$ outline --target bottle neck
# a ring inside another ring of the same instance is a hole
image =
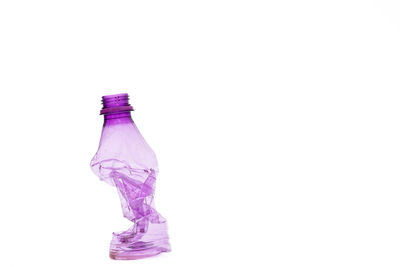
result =
[[[133,123],[133,121],[131,117],[131,112],[129,111],[125,111],[127,112],[122,112],[114,113],[104,114],[104,125],[111,125],[125,123]]]
[[[134,123],[131,117],[131,113],[134,109],[129,103],[129,95],[125,93],[123,94],[107,95],[102,97],[103,107],[100,112],[100,115],[104,115],[104,126],[109,125],[114,125],[124,123]]]

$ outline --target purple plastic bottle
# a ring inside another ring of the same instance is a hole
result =
[[[100,179],[117,188],[119,195],[124,216],[135,224],[126,231],[114,233],[110,246],[110,258],[115,259],[137,259],[156,255],[162,252],[170,251],[166,220],[155,210],[153,201],[156,178],[158,171],[158,166],[156,156],[144,139],[133,121],[130,114],[133,109],[129,102],[128,94],[102,96],[103,108],[100,113],[104,118],[103,130],[98,150],[91,162],[91,167],[93,171]]]

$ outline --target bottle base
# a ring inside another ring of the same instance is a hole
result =
[[[118,260],[133,260],[145,258],[155,256],[163,252],[168,252],[171,250],[168,241],[162,242],[156,242],[160,244],[155,244],[152,242],[138,242],[131,245],[122,249],[110,249],[110,253],[109,255],[111,259]]]

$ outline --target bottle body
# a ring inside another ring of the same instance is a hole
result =
[[[131,118],[130,114],[131,110],[118,109],[118,104],[125,108],[124,101],[113,101],[117,104],[104,114],[104,123],[99,148],[91,162],[91,167],[93,171],[100,179],[117,188],[124,217],[133,222],[133,226],[124,232],[114,232],[110,247],[110,257],[114,259],[136,259],[155,255],[163,252],[170,251],[167,229],[167,222],[156,210],[154,206],[154,194],[155,184],[158,172],[158,166],[156,156],[139,131],[136,125]],[[103,106],[105,97],[117,100],[122,95],[103,96]]]

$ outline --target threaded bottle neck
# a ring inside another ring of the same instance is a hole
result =
[[[103,107],[101,111],[100,110],[100,115],[105,115],[115,113],[125,112],[132,111],[134,110],[132,106],[129,103],[129,98],[128,94],[125,93],[123,94],[107,95],[102,97],[102,101]]]

